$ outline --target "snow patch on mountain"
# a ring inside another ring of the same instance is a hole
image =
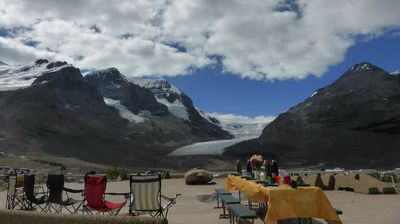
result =
[[[317,91],[315,91],[310,97],[310,98],[314,96],[319,92]]]
[[[123,105],[121,104],[119,100],[115,100],[108,98],[104,98],[104,101],[106,104],[115,108],[119,111],[120,116],[132,122],[136,123],[140,123],[146,121],[146,118],[143,117],[139,115],[134,114]]]
[[[35,80],[38,77],[43,74],[50,72],[54,72],[66,67],[73,66],[69,64],[64,64],[60,66],[54,66],[55,61],[49,63],[46,59],[41,61],[39,60],[33,63],[23,66],[12,66],[4,64],[0,65],[0,91],[7,91],[12,90],[29,87]]]
[[[167,106],[170,113],[177,117],[185,120],[189,120],[189,115],[187,111],[187,108],[183,105],[181,101],[177,100],[176,100],[172,103],[170,103],[167,99],[163,98],[160,98],[156,97],[156,99],[158,102]]]
[[[399,75],[400,74],[400,70],[396,71],[395,71],[390,74],[394,75]]]

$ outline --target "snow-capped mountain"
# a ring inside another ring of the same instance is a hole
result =
[[[129,116],[130,121],[141,122],[150,121],[160,125],[166,128],[165,124],[165,120],[174,121],[174,125],[178,130],[182,126],[190,128],[190,132],[203,139],[211,138],[210,140],[231,138],[231,135],[220,127],[208,121],[202,117],[194,107],[192,101],[187,95],[165,80],[127,78],[123,75],[115,68],[109,68],[90,73],[84,76],[87,83],[97,89],[103,96],[107,104],[116,108],[119,112],[125,116]],[[134,114],[126,114],[130,112]]]
[[[51,62],[41,59],[33,63],[23,66],[13,66],[2,63],[0,67],[0,150],[7,153],[20,154],[32,153],[36,155],[48,155],[66,157],[74,157],[92,162],[122,166],[162,166],[169,162],[162,159],[164,155],[179,147],[201,141],[207,141],[230,138],[230,135],[219,127],[209,123],[195,120],[188,109],[188,116],[190,120],[184,120],[172,114],[164,104],[158,102],[152,91],[137,85],[125,78],[114,68],[96,72],[83,77],[79,69],[64,62]]]

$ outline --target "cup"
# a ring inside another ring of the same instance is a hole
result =
[[[287,175],[285,176],[284,176],[283,180],[283,184],[289,184],[291,180],[290,178],[291,177]]]
[[[281,176],[277,175],[275,177],[275,183],[279,185],[280,183],[280,177]]]

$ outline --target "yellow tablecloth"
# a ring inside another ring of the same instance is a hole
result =
[[[232,190],[238,190],[247,197],[249,201],[258,203],[262,202],[266,202],[268,206],[268,210],[264,221],[267,224],[275,224],[279,220],[300,217],[310,217],[321,218],[325,220],[329,223],[341,223],[339,217],[322,190],[317,187],[301,187],[294,189],[289,186],[285,185],[278,187],[264,187],[252,181],[248,181],[240,177],[228,175],[225,184],[225,190],[231,191]]]

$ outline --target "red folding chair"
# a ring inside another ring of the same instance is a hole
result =
[[[130,193],[105,193],[107,181],[107,177],[104,175],[86,175],[85,177],[84,200],[83,213],[93,214],[94,211],[97,214],[103,214],[107,213],[111,215],[117,215],[122,208],[126,203],[126,201],[129,197]],[[121,195],[125,197],[125,201],[120,203],[115,203],[105,200],[105,195]]]

